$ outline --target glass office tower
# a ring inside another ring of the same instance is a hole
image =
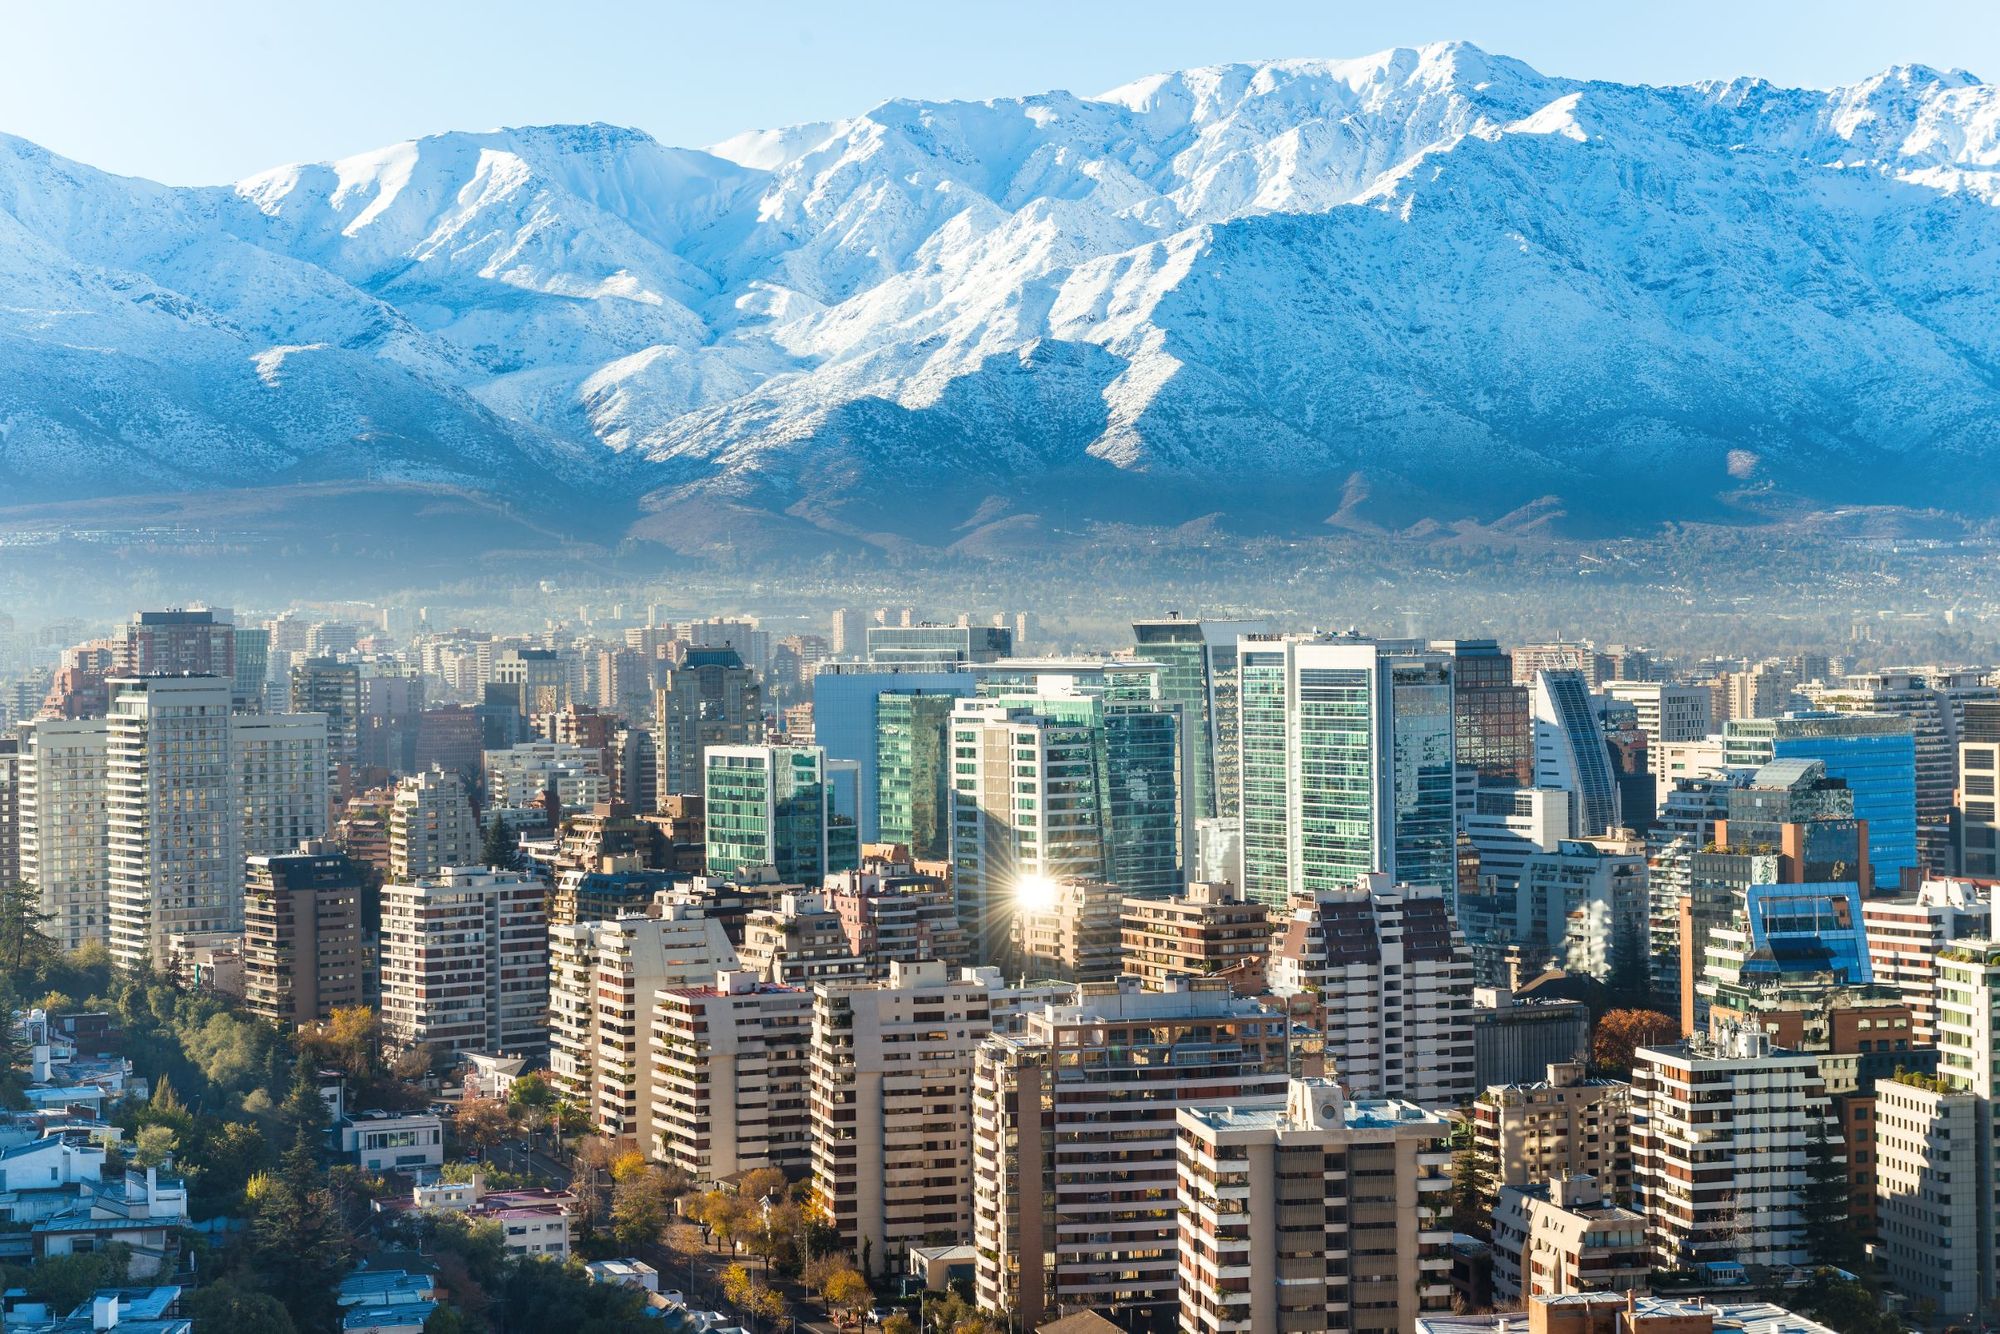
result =
[[[1183,705],[1192,776],[1192,788],[1186,810],[1189,819],[1232,818],[1238,814],[1238,639],[1267,632],[1263,622],[1182,620],[1178,616],[1134,623],[1135,657],[1161,665],[1160,698]]]
[[[1454,809],[1455,735],[1451,658],[1404,642],[1342,638],[1310,641],[1246,638],[1241,644],[1241,815],[1245,897],[1282,905],[1292,894],[1351,889],[1361,875],[1378,870],[1396,882],[1452,888],[1456,882]]]
[[[1724,728],[1724,763],[1733,767],[1759,767],[1780,759],[1820,760],[1829,777],[1842,780],[1853,793],[1853,817],[1867,823],[1867,839],[1874,886],[1879,892],[1896,892],[1905,870],[1918,867],[1916,748],[1910,719],[1888,714],[1797,712],[1776,718],[1731,720]]]

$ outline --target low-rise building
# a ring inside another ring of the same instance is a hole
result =
[[[1010,920],[1013,971],[1022,976],[1070,982],[1107,982],[1121,975],[1121,918],[1124,893],[1118,886],[1095,880],[1067,880],[1033,885],[1023,893]]]
[[[1496,1301],[1507,1303],[1529,1297],[1594,1292],[1625,1293],[1646,1291],[1651,1267],[1645,1216],[1607,1200],[1594,1177],[1560,1175],[1532,1185],[1503,1186],[1493,1213],[1493,1287]]]
[[[443,1121],[431,1112],[394,1112],[377,1110],[360,1112],[340,1118],[335,1127],[340,1151],[369,1173],[395,1172],[427,1179],[443,1166],[444,1157]]]

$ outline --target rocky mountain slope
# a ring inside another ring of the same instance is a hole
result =
[[[1867,505],[1938,506],[1981,517],[1999,511],[2000,90],[1963,74],[1904,67],[1829,93],[1744,80],[1659,89],[1564,79],[1455,43],[1347,60],[1218,67],[1147,78],[1092,99],[1057,93],[984,103],[889,102],[849,121],[748,134],[699,152],[600,124],[438,135],[333,163],[284,167],[224,188],[174,189],[105,174],[0,136],[0,503],[338,481],[440,484],[577,507],[682,548],[759,540],[1005,548],[1061,525],[1106,520],[1281,530],[1472,521],[1617,533],[1671,518],[1756,519]]]

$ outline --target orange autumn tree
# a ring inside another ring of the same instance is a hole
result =
[[[1680,1037],[1680,1024],[1674,1017],[1658,1011],[1642,1009],[1619,1009],[1606,1012],[1599,1021],[1593,1033],[1591,1057],[1593,1065],[1599,1072],[1623,1076],[1630,1074],[1636,1051],[1640,1048],[1674,1042]]]

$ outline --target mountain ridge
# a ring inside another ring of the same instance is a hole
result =
[[[691,551],[764,523],[784,540],[900,550],[1018,540],[1027,520],[1072,532],[1102,522],[1174,526],[1209,517],[1260,530],[1499,521],[1524,507],[1582,530],[1630,531],[1668,520],[1752,522],[1856,503],[2000,510],[1988,467],[1999,424],[2000,91],[1963,72],[1900,65],[1842,89],[1787,89],[1747,77],[1660,88],[1557,77],[1462,42],[1355,57],[1212,66],[1148,76],[1088,98],[1059,91],[971,103],[890,99],[859,115],[674,149],[633,128],[594,124],[444,132],[326,163],[287,164],[227,186],[176,188],[103,173],[0,134],[0,488],[18,503],[192,489],[371,480],[539,496]]]

